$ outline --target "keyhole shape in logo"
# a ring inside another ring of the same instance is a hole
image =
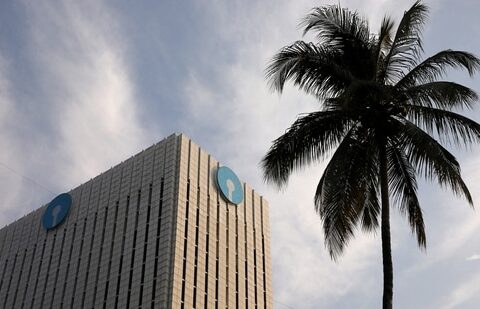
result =
[[[228,190],[228,199],[231,200],[233,199],[233,193],[235,189],[235,185],[233,181],[231,179],[227,179],[226,183]]]
[[[240,181],[233,171],[229,168],[225,166],[218,168],[217,173],[217,184],[223,197],[228,201],[232,203],[237,205],[243,201],[243,190],[242,185]]]
[[[44,212],[42,220],[43,225],[45,229],[49,230],[54,228],[64,221],[68,214],[72,203],[72,199],[69,193],[64,193],[59,195],[51,201]]]

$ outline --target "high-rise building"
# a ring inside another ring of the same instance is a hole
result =
[[[0,308],[232,308],[272,308],[268,202],[246,184],[242,184],[231,170],[224,166],[182,134],[172,135],[67,193],[61,194],[47,204],[0,230]]]

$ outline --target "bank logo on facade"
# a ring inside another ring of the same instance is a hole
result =
[[[54,228],[64,221],[68,214],[72,203],[71,194],[65,193],[59,195],[50,202],[43,215],[42,222],[45,229],[49,230]]]
[[[217,173],[217,184],[224,198],[228,201],[232,203],[237,205],[243,201],[243,190],[242,185],[240,181],[233,171],[229,168],[225,166],[218,168]]]

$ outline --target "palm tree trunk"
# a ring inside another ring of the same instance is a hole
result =
[[[381,208],[381,231],[382,245],[383,267],[384,280],[383,303],[383,309],[392,309],[393,291],[393,267],[391,247],[390,225],[389,210],[389,203],[388,180],[387,169],[386,146],[386,141],[384,138],[380,146],[380,174],[381,196],[382,205]]]

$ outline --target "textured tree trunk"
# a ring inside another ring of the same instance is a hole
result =
[[[393,267],[391,247],[389,208],[388,176],[387,171],[386,142],[384,139],[380,145],[380,173],[381,195],[381,200],[382,204],[381,209],[381,231],[382,245],[383,267],[384,280],[383,301],[383,309],[392,309],[393,293]]]

